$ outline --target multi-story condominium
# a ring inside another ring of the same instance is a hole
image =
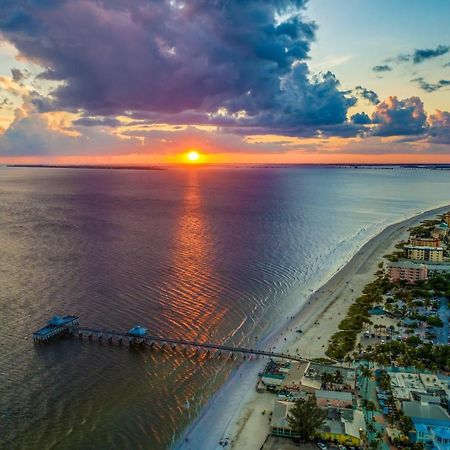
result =
[[[405,248],[405,253],[407,258],[409,259],[425,261],[436,262],[443,262],[443,247],[426,247],[422,246],[406,245]]]
[[[427,267],[423,264],[416,264],[410,261],[399,261],[401,262],[392,263],[388,268],[388,273],[390,281],[395,282],[401,281],[405,281],[409,284],[415,284],[419,281],[426,281],[428,278],[428,271]]]
[[[436,248],[441,246],[441,241],[437,238],[431,238],[413,237],[410,239],[410,243],[412,246],[429,247],[434,247]]]

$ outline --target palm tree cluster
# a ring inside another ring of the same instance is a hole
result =
[[[335,384],[340,385],[344,384],[344,378],[342,373],[340,370],[336,370],[334,373],[326,372],[322,373],[321,378],[321,388],[324,389],[329,389],[333,390]]]

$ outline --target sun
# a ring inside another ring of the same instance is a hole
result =
[[[194,163],[199,162],[201,156],[199,152],[195,150],[191,150],[186,153],[186,157],[189,162]]]

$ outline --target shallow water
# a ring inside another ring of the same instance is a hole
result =
[[[30,333],[55,313],[79,314],[81,324],[127,330],[138,323],[147,326],[151,334],[254,346],[274,325],[302,303],[308,294],[348,259],[366,240],[387,225],[413,213],[449,203],[450,179],[448,172],[412,169],[355,169],[311,167],[261,169],[174,169],[166,171],[127,171],[0,168],[0,334],[3,340],[0,352],[0,449],[167,449],[234,367],[230,361],[211,359],[204,355],[187,357],[179,351],[140,351],[63,339],[45,347],[33,347]]]

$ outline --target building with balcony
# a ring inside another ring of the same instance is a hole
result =
[[[437,263],[443,261],[443,247],[426,247],[422,246],[406,245],[405,248],[405,254],[408,259],[433,262]]]
[[[428,278],[428,271],[427,267],[423,264],[417,264],[410,261],[398,261],[400,262],[392,263],[388,268],[388,274],[390,281],[395,282],[404,281],[408,284],[415,284],[420,281],[426,281]]]

